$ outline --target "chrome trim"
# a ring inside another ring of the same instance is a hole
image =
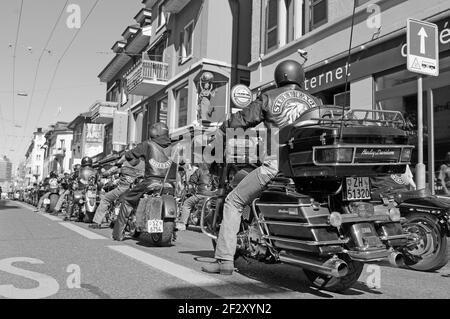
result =
[[[330,227],[330,225],[328,224],[320,224],[302,223],[292,222],[272,221],[268,221],[264,220],[260,222],[264,224],[275,225],[285,226],[302,227],[313,228],[326,227]]]
[[[386,236],[387,235],[380,236],[380,239],[383,241],[393,240],[400,239],[409,239],[411,236],[408,234],[400,234],[402,235],[398,235]]]
[[[344,252],[348,254],[352,260],[368,262],[371,261],[377,261],[382,260],[390,256],[390,251],[386,249],[376,249],[378,250],[367,251],[345,250]]]
[[[336,257],[332,257],[324,262],[303,256],[297,256],[289,255],[282,251],[279,255],[279,260],[284,263],[290,264],[326,275],[336,277],[342,277],[348,274],[348,266],[346,262]]]
[[[387,222],[385,221],[391,222],[389,215],[374,215],[367,217],[362,217],[357,214],[341,214],[342,218],[342,223],[348,223],[369,222],[378,222],[376,221],[383,222]]]
[[[349,239],[342,239],[326,241],[308,241],[293,239],[285,238],[274,236],[270,236],[263,235],[263,238],[270,239],[270,240],[288,242],[307,245],[312,246],[332,245],[336,245],[345,244],[349,242]]]
[[[259,203],[256,205],[260,206],[275,207],[309,207],[313,206],[311,205],[313,204],[281,204],[263,203]]]
[[[313,164],[317,166],[364,166],[387,165],[395,165],[397,166],[410,164],[410,161],[406,162],[400,162],[401,155],[404,149],[413,148],[413,146],[405,145],[380,145],[376,144],[372,145],[368,144],[336,144],[338,145],[317,146],[313,146],[313,150],[312,155]],[[356,148],[381,148],[400,149],[400,154],[396,162],[385,162],[363,163],[355,163]],[[352,162],[348,163],[321,163],[317,162],[316,157],[316,150],[323,149],[339,149],[342,148],[348,148],[353,149]],[[298,152],[294,152],[290,154],[295,154]],[[296,164],[291,162],[292,166]]]
[[[207,197],[204,201],[201,212],[200,219],[200,226],[202,233],[213,239],[217,240],[218,237],[215,235],[207,231],[205,228],[204,222],[205,210],[207,206],[208,202],[215,198],[219,198],[221,196],[210,196],[212,197]]]

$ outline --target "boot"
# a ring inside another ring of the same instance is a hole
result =
[[[209,273],[219,274],[224,275],[232,275],[232,274],[234,270],[234,262],[232,261],[220,260],[216,260],[216,262],[212,263],[209,264],[202,267],[202,271]]]

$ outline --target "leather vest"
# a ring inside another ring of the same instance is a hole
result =
[[[146,168],[146,177],[160,177],[164,178],[166,174],[172,163],[171,156],[172,147],[163,148],[154,142],[148,141],[147,147],[148,145]]]

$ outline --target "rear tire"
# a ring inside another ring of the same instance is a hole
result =
[[[340,258],[347,263],[348,267],[348,272],[346,276],[340,277],[333,277],[324,275],[308,270],[304,269],[303,271],[310,282],[312,286],[322,290],[339,293],[344,291],[348,289],[353,286],[360,276],[363,270],[364,263],[352,260],[347,256],[343,256]]]
[[[418,241],[416,245],[407,247],[404,252],[405,258],[405,263],[407,267],[413,270],[428,272],[435,271],[445,266],[448,262],[450,258],[450,250],[448,246],[448,240],[446,235],[440,226],[437,218],[431,214],[421,213],[410,213],[405,216],[407,219],[407,223],[403,226],[405,231],[412,233],[417,237]]]

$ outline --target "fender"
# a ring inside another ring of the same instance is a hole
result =
[[[441,199],[435,196],[429,196],[425,197],[412,198],[407,200],[399,204],[399,208],[402,214],[405,214],[411,212],[418,212],[431,214],[438,218],[440,226],[441,226],[448,237],[450,237],[450,200]]]
[[[177,208],[177,206],[176,201],[174,197],[170,195],[162,195],[161,197],[163,201],[163,219],[166,218],[176,218]]]

